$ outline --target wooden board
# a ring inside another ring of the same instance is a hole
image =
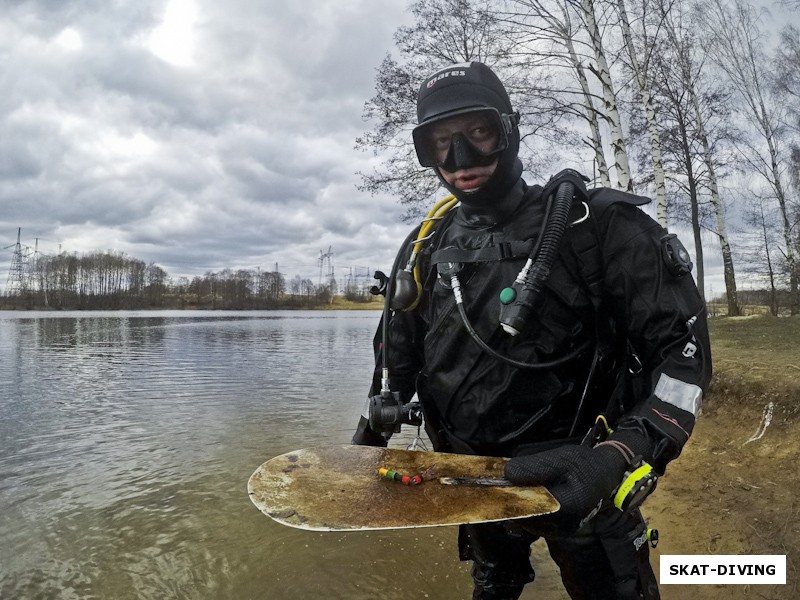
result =
[[[349,445],[301,449],[273,458],[259,467],[249,479],[248,490],[251,500],[262,512],[282,524],[307,530],[326,531],[370,530],[437,526],[496,521],[544,515],[557,511],[560,505],[544,487],[453,484],[443,484],[440,478],[502,478],[506,459],[501,458],[379,448]],[[386,468],[405,475],[426,474],[424,483],[409,486],[378,475],[379,468]]]

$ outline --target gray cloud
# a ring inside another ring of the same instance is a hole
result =
[[[285,265],[287,275],[316,273],[319,250],[333,246],[338,265],[388,264],[407,226],[399,224],[400,209],[391,198],[371,198],[356,190],[357,171],[368,171],[369,157],[353,150],[354,139],[366,127],[361,118],[363,103],[373,92],[375,68],[392,44],[391,35],[407,16],[402,5],[355,0],[332,3],[321,0],[293,3],[242,0],[220,3],[209,0],[173,0],[169,2],[45,1],[4,2],[5,19],[0,26],[0,187],[0,247],[13,243],[19,226],[28,245],[37,237],[44,252],[116,249],[161,265],[174,277],[224,268]],[[4,283],[11,256],[7,249],[0,257],[0,284]],[[194,8],[170,23],[163,18],[177,8]]]

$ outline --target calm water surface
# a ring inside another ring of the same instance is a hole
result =
[[[247,496],[246,481],[258,465],[275,455],[311,445],[348,443],[365,399],[372,367],[371,342],[379,312],[180,312],[150,313],[0,313],[0,599],[252,598],[281,599],[467,598],[471,587],[467,567],[456,560],[454,528],[344,534],[307,532],[279,526],[257,511]],[[412,434],[393,441],[392,447],[405,447]]]

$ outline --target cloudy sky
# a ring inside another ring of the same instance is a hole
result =
[[[400,221],[401,210],[392,198],[375,198],[356,189],[358,170],[370,171],[372,155],[354,149],[354,139],[369,127],[362,119],[364,101],[373,95],[376,67],[393,46],[392,33],[410,18],[402,1],[354,0],[285,2],[276,0],[29,0],[3,0],[0,13],[0,285],[5,285],[18,226],[22,228],[22,243],[47,254],[113,249],[162,266],[173,278],[230,268],[278,269],[290,278],[298,274],[318,280],[320,251],[332,247],[337,275],[350,268],[388,268],[396,248],[410,227]]]
[[[330,247],[339,280],[350,271],[389,270],[396,248],[409,230],[394,199],[357,191],[358,171],[370,172],[374,156],[354,149],[354,139],[370,127],[362,119],[363,103],[373,95],[376,70],[384,55],[394,49],[392,35],[399,25],[410,23],[406,2],[397,0],[226,0],[0,0],[0,287],[6,284],[18,227],[22,227],[22,243],[45,254],[116,250],[161,266],[174,278],[231,268],[279,270],[290,279],[298,274],[318,282],[320,253]],[[707,251],[707,289],[722,290],[719,260],[711,242]]]

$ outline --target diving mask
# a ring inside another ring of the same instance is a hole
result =
[[[454,111],[434,119],[429,120],[415,127],[412,133],[418,158],[421,165],[427,167],[440,167],[449,172],[481,166],[486,166],[495,161],[497,155],[508,147],[508,135],[519,122],[519,114],[502,114],[494,108],[473,108]]]

